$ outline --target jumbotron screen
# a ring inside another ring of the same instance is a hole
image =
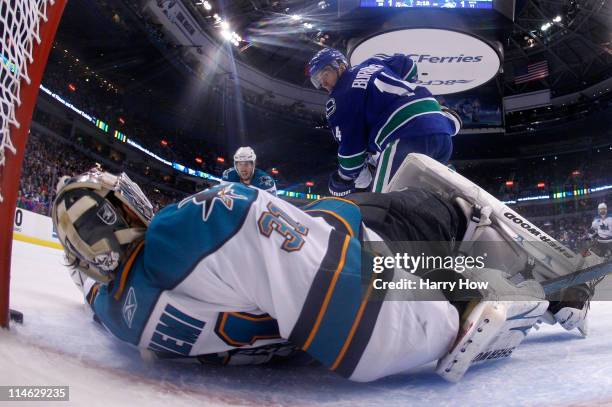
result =
[[[360,7],[367,8],[381,7],[390,8],[401,8],[405,7],[412,8],[446,8],[469,9],[493,9],[493,0],[473,0],[455,1],[433,0],[360,0]]]

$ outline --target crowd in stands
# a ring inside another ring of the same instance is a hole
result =
[[[50,214],[50,206],[53,200],[55,186],[62,175],[75,175],[86,170],[88,165],[86,160],[77,159],[72,148],[65,145],[46,142],[35,133],[32,133],[28,142],[21,177],[17,205],[22,208],[46,215]]]
[[[114,172],[119,172],[123,169],[110,163],[100,163],[101,159],[85,153],[75,145],[71,145],[55,139],[50,139],[35,132],[31,132],[28,142],[22,168],[22,173],[18,195],[17,206],[40,214],[49,215],[55,195],[55,189],[58,181],[63,175],[73,176],[81,173],[93,167],[98,163],[102,168]],[[158,182],[128,170],[128,174],[142,187],[143,191],[151,200],[156,211],[167,205],[180,199],[189,194],[170,190],[160,190]]]
[[[557,219],[542,221],[536,221],[535,224],[541,228],[550,235],[555,237],[558,241],[576,251],[581,251],[586,248],[589,237],[589,230],[595,214],[581,214]]]
[[[189,165],[193,163],[194,151],[201,155],[205,154],[210,157],[204,163],[204,171],[213,169],[218,154],[211,152],[211,148],[201,140],[189,138],[179,134],[175,131],[165,131],[155,126],[148,120],[125,106],[131,105],[124,102],[124,97],[121,88],[111,83],[101,75],[93,71],[68,51],[64,52],[60,45],[56,45],[51,52],[42,82],[45,86],[65,100],[84,112],[110,125],[112,130],[119,130],[160,156],[170,160],[180,162]],[[168,145],[163,147],[160,143],[162,139],[168,141]]]
[[[493,160],[489,162],[454,163],[458,172],[475,182],[500,199],[507,201],[565,191],[569,191],[612,184],[612,173],[609,169],[609,164],[612,160],[612,145],[606,145],[588,150],[569,154],[517,159],[513,160]]]

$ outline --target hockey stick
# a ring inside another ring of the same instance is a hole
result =
[[[541,283],[547,296],[551,294],[558,292],[563,289],[588,282],[605,276],[612,273],[612,262],[600,264],[592,267],[577,271],[564,276],[549,280]]]

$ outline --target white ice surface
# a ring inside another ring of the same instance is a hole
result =
[[[532,331],[510,359],[472,368],[458,385],[446,383],[432,372],[434,366],[427,366],[414,373],[395,376],[367,384],[352,383],[320,368],[283,365],[262,367],[213,367],[166,361],[145,362],[134,348],[113,338],[96,324],[64,267],[61,251],[15,241],[13,245],[11,306],[24,313],[24,325],[13,324],[10,331],[0,331],[0,385],[70,385],[70,405],[105,406],[127,405],[160,406],[228,405],[355,406],[377,405],[384,406],[442,405],[461,406],[503,406],[612,405],[612,302],[593,302],[590,318],[591,335],[584,339],[557,326],[544,326],[538,331]],[[610,283],[604,280],[597,294],[610,290]]]

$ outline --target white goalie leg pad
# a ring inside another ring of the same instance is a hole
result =
[[[450,202],[457,202],[467,216],[468,220],[467,232],[464,241],[500,241],[508,243],[510,255],[506,258],[517,260],[513,256],[518,253],[524,266],[531,262],[535,264],[532,268],[533,277],[540,281],[565,275],[575,271],[601,263],[603,259],[598,256],[592,255],[585,257],[570,250],[494,197],[483,189],[458,173],[425,155],[413,153],[408,155],[398,170],[382,192],[399,191],[408,187],[424,188],[440,195]],[[491,267],[502,268],[499,264],[491,263]],[[465,252],[468,247],[463,246],[461,251]],[[512,274],[511,270],[505,270]]]
[[[446,356],[438,361],[436,372],[447,381],[454,382],[459,381],[470,367],[476,364],[508,358],[519,345],[533,326],[548,307],[548,302],[544,300],[535,301],[483,301],[476,304],[462,324],[456,343]]]

